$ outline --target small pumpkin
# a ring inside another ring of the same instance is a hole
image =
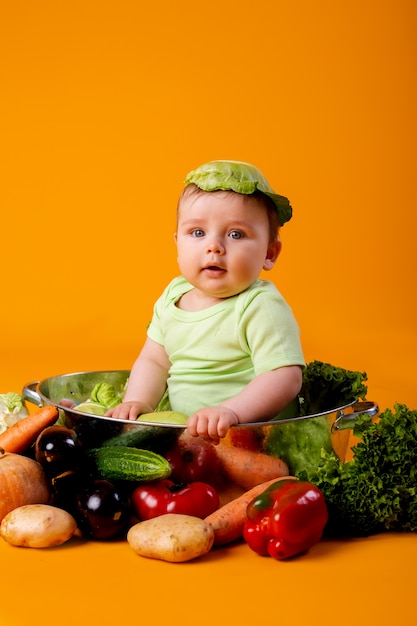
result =
[[[11,511],[20,506],[28,504],[44,504],[48,503],[50,495],[50,487],[42,467],[38,462],[28,457],[18,454],[5,452],[0,447],[0,522]]]

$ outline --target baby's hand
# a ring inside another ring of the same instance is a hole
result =
[[[148,405],[144,403],[136,401],[130,401],[128,402],[124,402],[109,410],[105,414],[106,417],[113,417],[119,419],[129,420],[133,421],[137,419],[138,416],[144,413],[148,413],[154,410]]]
[[[202,408],[190,416],[187,422],[187,431],[193,436],[199,436],[213,443],[219,443],[220,439],[224,437],[231,426],[239,423],[237,415],[232,410],[222,406]]]

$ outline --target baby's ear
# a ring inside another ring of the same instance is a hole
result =
[[[278,239],[270,244],[269,243],[266,256],[263,267],[264,270],[271,270],[274,266],[281,251],[282,245],[282,241]]]

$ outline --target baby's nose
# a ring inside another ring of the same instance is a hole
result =
[[[216,239],[212,239],[210,243],[208,244],[207,248],[207,252],[211,253],[220,254],[224,254],[225,248],[224,250],[224,246],[220,240]]]

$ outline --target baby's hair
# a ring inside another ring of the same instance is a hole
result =
[[[254,199],[267,210],[268,221],[269,225],[269,239],[271,243],[278,239],[279,231],[279,218],[277,210],[273,201],[265,194],[257,190],[251,194],[239,194],[244,202],[247,202]],[[217,194],[235,194],[236,192],[230,190],[204,191],[194,184],[188,184],[183,190],[179,198],[177,209],[177,215],[183,201],[193,196],[197,196],[208,193]]]

